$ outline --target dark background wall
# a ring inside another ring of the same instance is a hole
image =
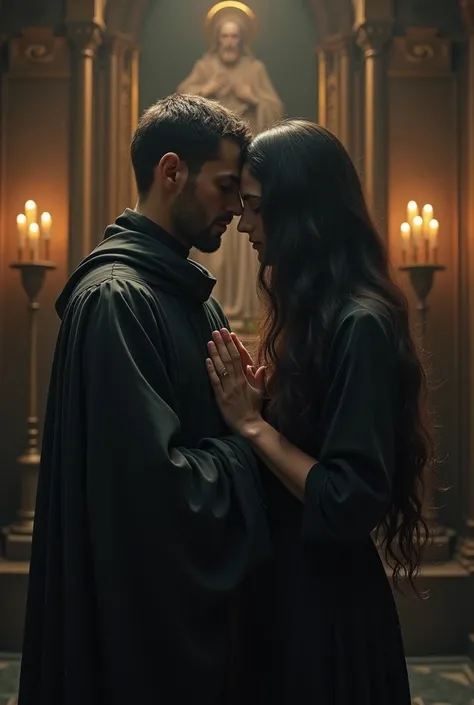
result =
[[[259,34],[253,48],[255,53],[266,65],[272,80],[284,103],[286,112],[289,116],[316,119],[317,111],[317,98],[316,30],[313,17],[304,0],[249,0],[248,4],[258,17]],[[140,105],[143,110],[161,97],[175,91],[178,84],[187,76],[196,60],[205,52],[207,47],[204,31],[205,16],[215,2],[209,0],[155,0],[146,19],[141,38]]]

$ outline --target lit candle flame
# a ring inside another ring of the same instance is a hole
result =
[[[410,226],[413,222],[414,217],[418,216],[418,206],[416,202],[412,200],[407,204],[407,219]]]
[[[27,220],[28,224],[36,223],[37,219],[37,206],[34,200],[28,200],[25,204],[25,213]]]
[[[52,219],[50,213],[45,212],[41,214],[41,231],[45,239],[49,239],[51,234]]]

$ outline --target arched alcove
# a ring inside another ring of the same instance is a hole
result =
[[[258,33],[252,48],[258,58],[264,62],[273,83],[284,104],[287,114],[317,119],[317,63],[315,50],[318,40],[314,16],[310,7],[302,0],[279,0],[278,5],[272,0],[249,0],[248,4],[258,17]],[[213,0],[193,0],[192,4],[184,0],[153,0],[149,5],[139,38],[140,50],[140,105],[144,108],[158,99],[174,91],[190,72],[195,62],[207,49],[204,24],[207,13],[213,4]],[[166,66],[166,71],[159,69]]]
[[[293,0],[293,5],[300,4],[307,7],[313,14],[315,20],[316,30],[319,42],[323,41],[331,33],[347,33],[351,31],[353,22],[353,0]],[[136,0],[132,3],[127,0],[105,0],[105,19],[107,27],[113,31],[118,31],[138,39],[143,24],[152,9],[163,0]],[[188,0],[175,0],[176,5],[187,12],[194,2],[189,3]],[[281,2],[271,2],[274,14],[278,13]]]

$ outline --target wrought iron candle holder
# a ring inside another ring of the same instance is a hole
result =
[[[28,299],[28,406],[27,429],[27,447],[17,461],[21,471],[21,503],[16,522],[4,530],[5,542],[5,557],[9,560],[29,560],[30,554],[34,520],[38,475],[41,456],[39,440],[39,430],[37,388],[37,352],[38,324],[37,315],[40,308],[38,301],[38,297],[43,287],[47,272],[56,269],[56,264],[51,261],[23,261],[12,263],[10,267],[19,271],[21,276],[21,282]]]
[[[429,307],[427,301],[433,286],[436,273],[447,270],[445,266],[438,264],[415,264],[402,265],[399,269],[408,273],[411,285],[414,291],[416,298],[417,323],[420,331],[421,345],[425,350],[427,341],[427,322]],[[429,487],[429,499],[425,511],[425,518],[432,539],[425,552],[425,561],[447,561],[450,557],[453,532],[438,523],[438,513],[435,505],[434,498],[436,491],[436,487]]]
[[[416,307],[418,318],[418,324],[420,329],[423,346],[426,342],[427,324],[427,316],[429,308],[427,302],[428,297],[432,289],[436,272],[444,271],[447,267],[437,264],[428,264],[409,264],[400,266],[400,271],[408,272],[411,284],[416,296]]]

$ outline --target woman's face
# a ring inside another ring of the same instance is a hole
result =
[[[246,165],[242,169],[240,190],[244,208],[238,227],[239,232],[246,233],[249,235],[249,241],[257,252],[259,261],[262,262],[264,257],[265,243],[265,234],[263,228],[262,216],[260,211],[262,194],[261,185],[250,173]]]

